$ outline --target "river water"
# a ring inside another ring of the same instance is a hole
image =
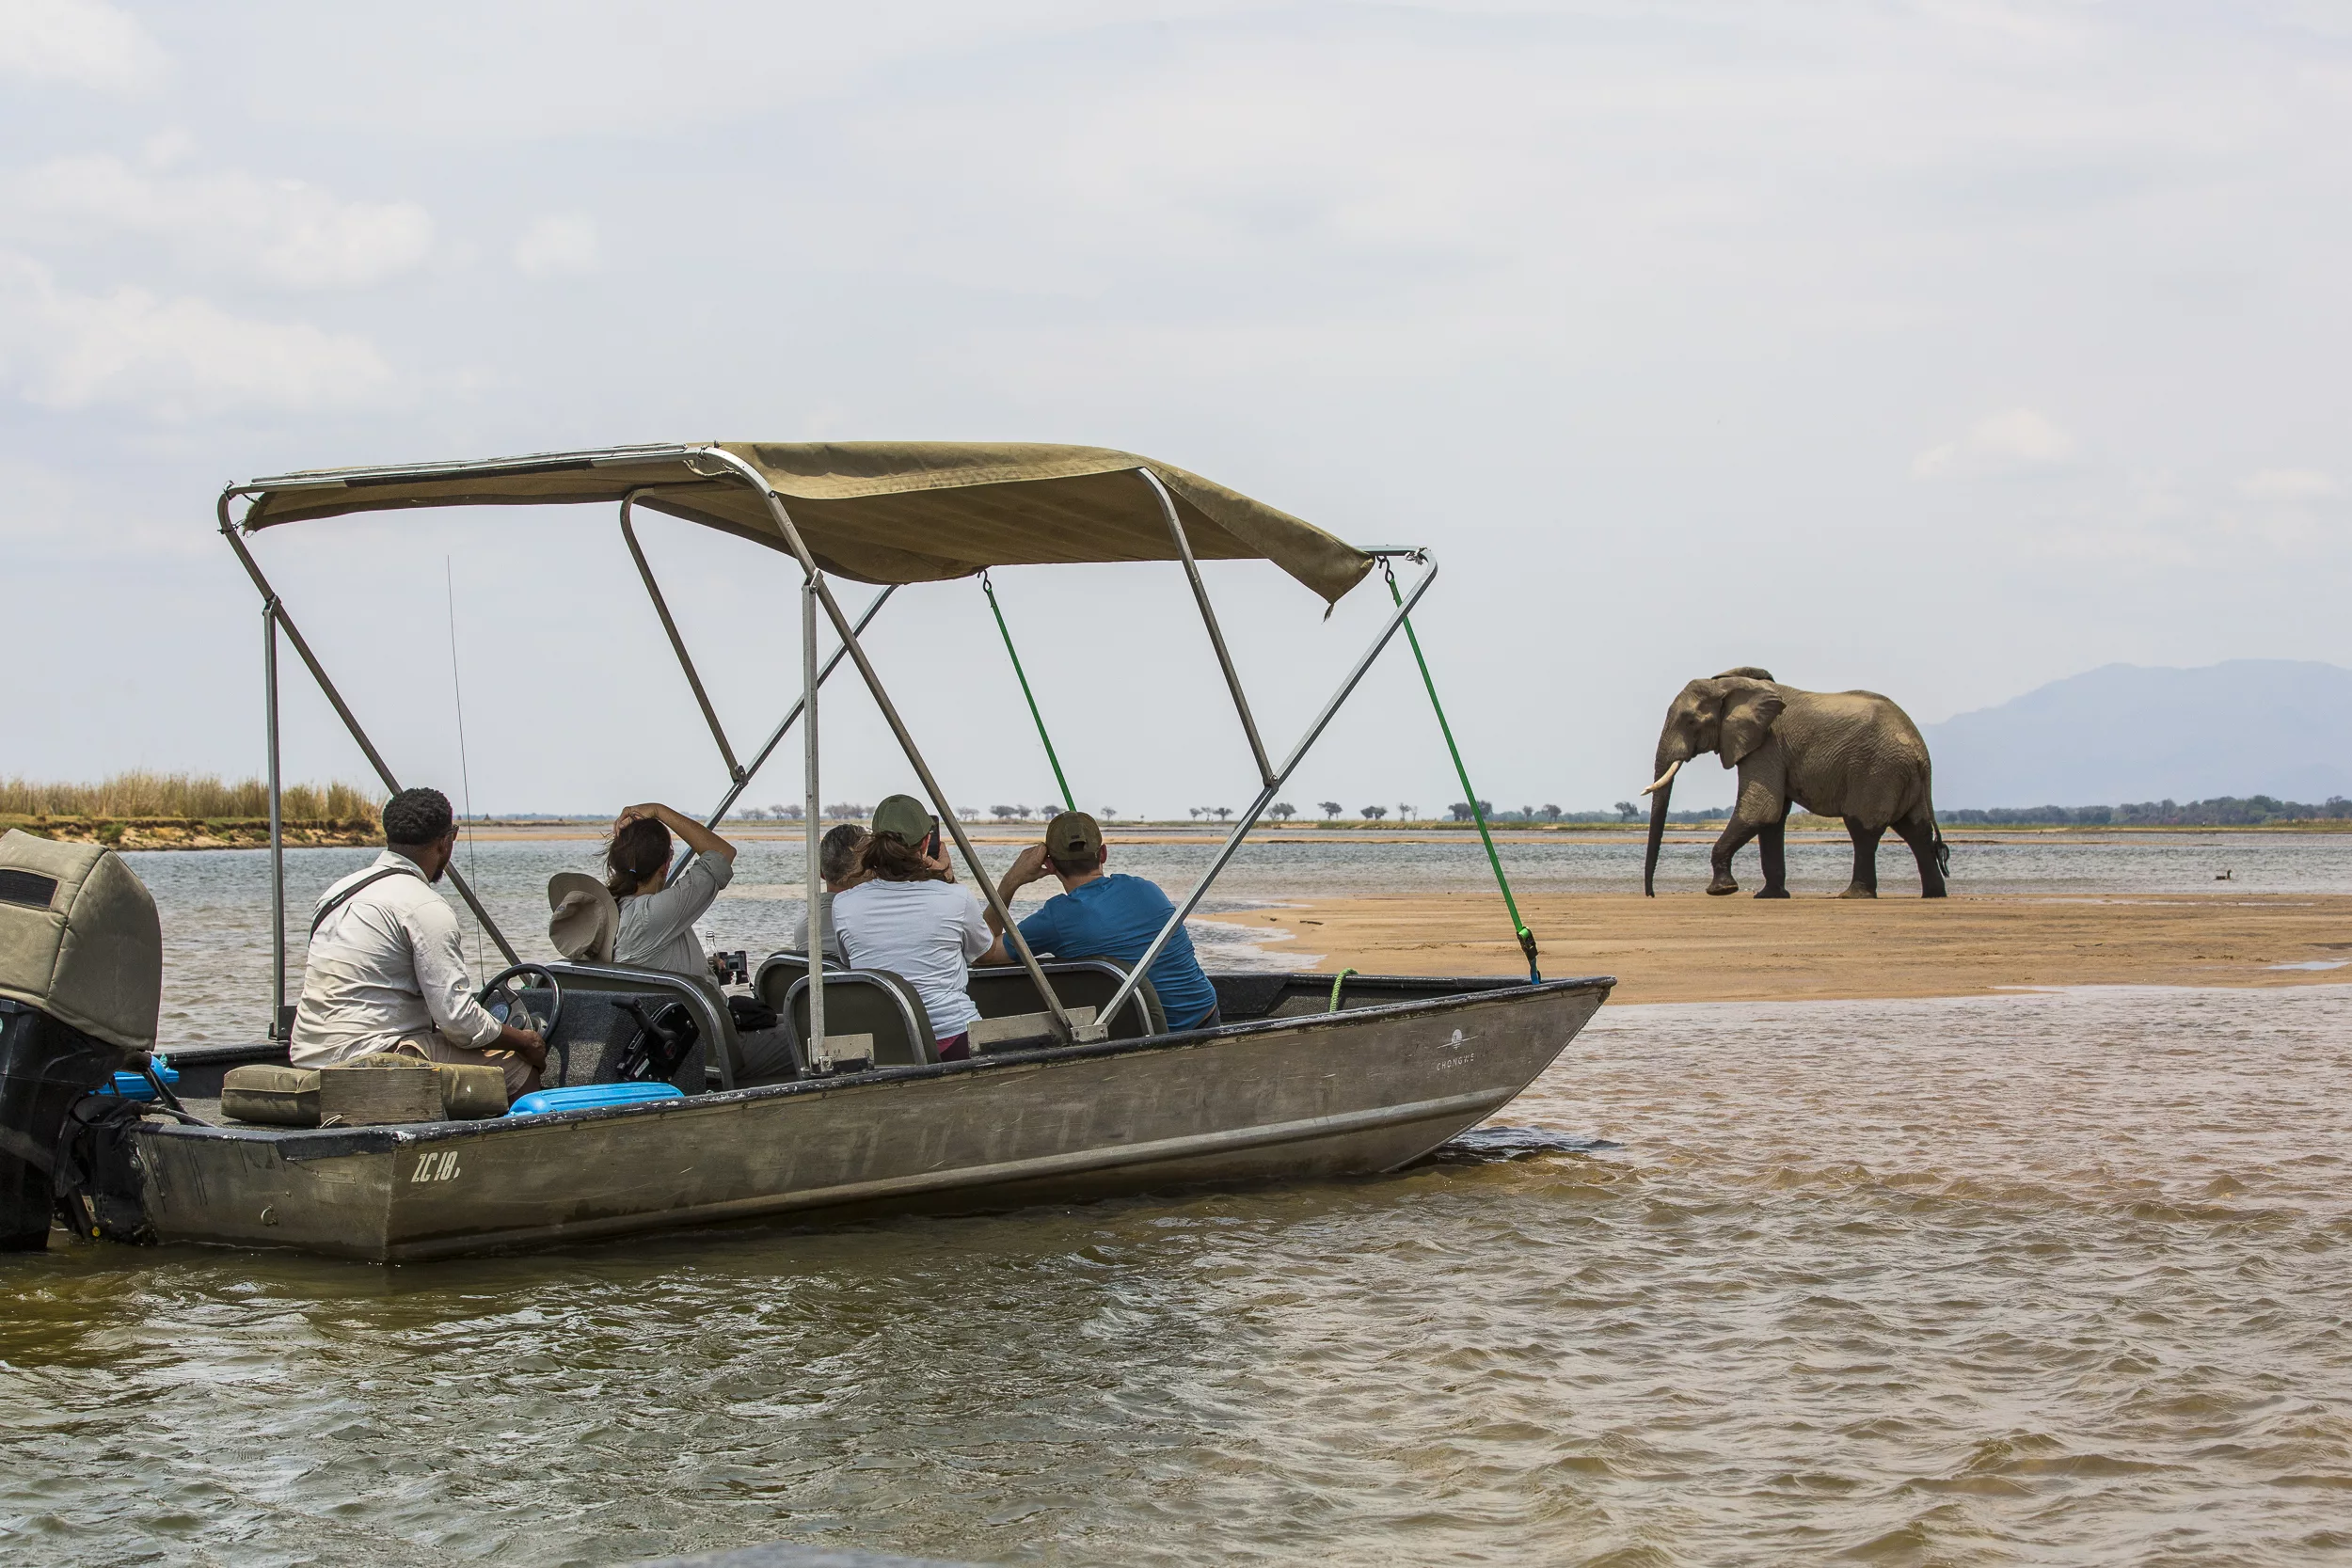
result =
[[[2104,990],[1966,1000],[1610,1007],[1495,1124],[1418,1168],[1380,1179],[834,1227],[755,1226],[533,1255],[390,1269],[228,1252],[72,1247],[0,1261],[0,1544],[18,1560],[65,1563],[601,1562],[781,1538],[1001,1562],[2325,1562],[2352,1553],[2352,987],[2256,990]],[[173,931],[171,1038],[233,1037],[257,1015],[258,856],[138,856]],[[2047,879],[2061,897],[2191,890],[2203,863],[2142,863],[2128,846]],[[548,846],[485,847],[481,879],[524,931]],[[2352,884],[2331,843],[2297,870],[2231,840],[2237,880],[2340,893]],[[1327,874],[1245,867],[1242,896],[1326,892],[1362,871],[1352,860]],[[779,902],[771,890],[718,911],[721,936],[756,949]],[[304,891],[365,856],[322,850],[294,858]],[[780,887],[785,850],[754,847],[740,887]]]

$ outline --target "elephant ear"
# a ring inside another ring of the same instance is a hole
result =
[[[1725,695],[1719,750],[1724,768],[1729,768],[1743,760],[1767,740],[1772,725],[1784,710],[1786,703],[1772,688],[1750,681],[1733,680]]]

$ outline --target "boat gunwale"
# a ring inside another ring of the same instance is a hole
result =
[[[1053,1066],[1200,1045],[1279,1030],[1315,1031],[1420,1010],[1438,1010],[1547,994],[1614,990],[1615,976],[1591,975],[1530,982],[1509,982],[1458,993],[1349,1007],[1340,1011],[1259,1019],[1124,1039],[1058,1045],[988,1053],[948,1062],[868,1069],[859,1072],[717,1090],[679,1098],[492,1117],[328,1129],[298,1129],[142,1119],[135,1131],[142,1135],[202,1141],[220,1139],[268,1144],[288,1161],[322,1160],[389,1150],[411,1145],[488,1136],[503,1129],[536,1129],[745,1105],[758,1101],[951,1078],[1001,1069]],[[1483,976],[1357,976],[1361,978],[1426,981],[1487,979]]]

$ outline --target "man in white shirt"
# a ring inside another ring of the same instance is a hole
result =
[[[478,1003],[463,959],[457,917],[434,887],[448,866],[458,835],[448,799],[436,789],[408,789],[394,796],[382,812],[388,847],[371,865],[329,887],[314,913],[303,987],[290,1045],[290,1059],[297,1066],[324,1066],[379,1052],[398,1052],[436,1061],[497,1066],[505,1075],[510,1101],[537,1087],[547,1051],[537,1033],[501,1023]]]

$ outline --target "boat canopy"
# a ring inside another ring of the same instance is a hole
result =
[[[628,447],[491,460],[309,471],[252,481],[232,488],[253,498],[241,525],[246,530],[356,513],[420,507],[615,502],[623,499],[783,550],[789,548],[768,508],[733,466],[713,458],[714,447],[755,467],[781,500],[822,570],[879,585],[959,578],[995,565],[1175,561],[1182,558],[1158,499],[1135,471],[1148,468],[1171,494],[1196,558],[1267,560],[1330,603],[1346,594],[1373,566],[1375,558],[1292,515],[1181,468],[1108,448],[1025,443],[897,442],[758,443],[726,442]]]

